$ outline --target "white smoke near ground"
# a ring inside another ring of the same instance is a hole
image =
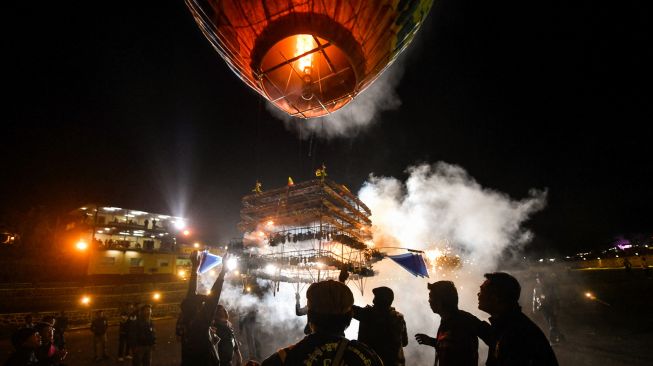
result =
[[[359,197],[371,208],[375,248],[402,247],[421,250],[429,250],[446,242],[451,252],[459,255],[462,266],[456,269],[430,268],[430,279],[416,278],[388,258],[374,264],[375,276],[362,280],[351,279],[348,284],[355,296],[356,305],[372,304],[372,289],[379,286],[388,286],[395,291],[394,307],[404,314],[409,334],[409,345],[405,349],[407,364],[415,365],[433,363],[434,348],[418,345],[414,339],[415,333],[424,333],[434,336],[440,319],[429,309],[426,283],[444,279],[453,280],[459,290],[460,308],[476,315],[483,320],[488,316],[477,309],[476,294],[483,279],[483,273],[496,270],[501,253],[520,249],[533,235],[521,226],[533,214],[545,206],[546,191],[531,190],[528,197],[516,200],[503,193],[483,187],[461,167],[444,163],[418,165],[408,169],[409,177],[405,183],[394,178],[371,176],[359,192]],[[226,289],[221,300],[229,306],[237,308],[257,307],[260,326],[268,335],[261,338],[265,357],[280,347],[295,342],[303,336],[302,329],[306,319],[294,315],[294,293],[299,289],[304,303],[306,286],[300,289],[292,284],[282,283],[277,294],[268,292],[260,299],[250,295],[242,295],[242,289]],[[357,337],[358,321],[353,321],[346,334],[351,340]],[[481,345],[479,363],[483,365],[487,348]],[[380,249],[392,255],[393,249]]]
[[[429,309],[427,283],[445,279],[454,281],[459,291],[460,308],[470,312],[482,319],[487,319],[487,314],[478,311],[476,295],[483,280],[483,274],[496,269],[501,254],[508,250],[518,250],[531,239],[532,233],[522,228],[522,224],[533,214],[544,207],[546,200],[546,191],[532,190],[527,198],[515,200],[503,193],[483,187],[477,182],[461,167],[441,162],[433,165],[422,164],[408,169],[409,176],[405,184],[394,178],[371,176],[359,193],[360,199],[368,205],[372,212],[373,231],[375,247],[392,246],[423,250],[433,249],[445,241],[453,252],[460,256],[463,267],[450,271],[431,268],[429,279],[416,278],[387,259],[375,266],[380,275],[369,279],[367,287],[388,286],[396,292],[394,306],[405,315],[409,336],[409,345],[405,350],[408,364],[427,364],[433,362],[434,352],[432,348],[418,345],[412,336],[417,333],[435,334],[440,319]],[[371,303],[371,295],[368,290],[362,302]],[[479,361],[483,363],[485,358],[482,354]],[[482,345],[483,354],[487,351]]]
[[[283,121],[287,129],[297,132],[300,137],[307,138],[312,135],[322,138],[354,137],[360,132],[374,123],[381,112],[399,108],[401,101],[396,91],[398,85],[404,73],[403,59],[401,55],[398,60],[388,67],[370,86],[360,93],[349,104],[337,111],[324,117],[308,119],[307,120],[291,117],[270,103],[266,103],[266,108],[277,118]]]

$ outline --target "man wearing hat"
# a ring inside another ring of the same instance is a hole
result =
[[[37,330],[33,328],[20,328],[12,334],[11,340],[15,350],[4,364],[4,366],[16,366],[37,365],[38,361],[35,355],[35,350],[41,345],[41,339]]]
[[[307,291],[308,319],[312,332],[297,343],[276,352],[262,362],[262,366],[293,365],[325,365],[340,366],[344,365],[353,366],[379,366],[383,365],[376,353],[362,343],[346,339],[343,335],[345,330],[350,324],[352,317],[354,299],[351,290],[344,284],[337,281],[329,280],[311,284]]]
[[[467,312],[458,309],[458,294],[454,283],[450,281],[438,281],[427,286],[429,290],[429,304],[433,312],[441,316],[441,321],[435,339],[424,334],[416,334],[415,338],[419,344],[430,346],[436,348],[436,365],[445,366],[455,365],[460,366],[478,366],[478,336],[488,343],[490,338],[490,325]]]
[[[406,324],[403,315],[391,307],[394,297],[393,291],[387,287],[377,287],[372,290],[374,295],[373,306],[360,307],[353,305],[353,318],[360,321],[358,337],[358,341],[363,342],[374,350],[382,360],[384,365],[388,366],[401,365],[405,364],[403,349],[408,343]]]

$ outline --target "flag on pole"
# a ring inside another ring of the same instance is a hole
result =
[[[203,274],[222,263],[222,257],[212,254],[206,250],[201,253],[200,264],[198,268],[198,273]]]
[[[406,254],[394,255],[387,256],[409,272],[415,276],[424,277],[428,278],[429,277],[427,269],[423,258],[421,254],[411,253],[404,253]]]

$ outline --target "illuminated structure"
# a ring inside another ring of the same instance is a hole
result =
[[[76,251],[89,251],[87,274],[91,275],[100,274],[136,274],[140,273],[159,274],[177,274],[178,268],[184,268],[189,265],[188,254],[195,249],[184,234],[188,221],[184,218],[127,209],[90,204],[72,211],[65,226],[66,240],[74,244]]]
[[[299,283],[312,282],[322,279],[336,277],[340,269],[345,269],[360,278],[374,275],[371,266],[372,258],[368,245],[371,241],[371,210],[344,186],[327,179],[316,179],[271,190],[251,194],[242,198],[241,221],[238,228],[245,233],[244,238],[245,249],[255,250],[257,255],[241,259],[247,262],[246,266],[255,272],[257,276],[278,281]]]
[[[228,65],[245,83],[279,108],[292,116],[303,118],[319,117],[334,112],[348,103],[374,81],[410,43],[433,4],[433,0],[383,0],[373,1],[359,0],[337,1],[295,0],[185,0],[202,31]]]

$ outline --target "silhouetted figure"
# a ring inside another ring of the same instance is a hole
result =
[[[630,273],[631,271],[632,265],[628,258],[626,257],[624,257],[623,262],[624,268],[627,273]]]
[[[257,313],[256,308],[252,307],[245,312],[239,319],[239,329],[245,338],[245,341],[247,345],[248,355],[248,359],[261,360],[260,349],[261,347],[258,334]]]
[[[427,286],[429,290],[429,304],[433,312],[441,316],[441,321],[435,339],[425,334],[416,334],[415,338],[419,344],[435,347],[436,353],[435,365],[446,366],[478,366],[478,337],[482,338],[486,343],[491,342],[490,327],[489,323],[483,322],[473,315],[458,308],[458,294],[454,283],[450,281],[438,281]]]
[[[37,365],[38,361],[36,357],[35,352],[42,342],[38,331],[32,327],[30,328],[20,328],[13,333],[11,339],[12,344],[15,350],[4,364],[4,366],[28,366]]]
[[[39,366],[54,366],[61,365],[67,354],[67,351],[59,349],[54,343],[54,333],[53,322],[49,322],[41,322],[36,324],[34,329],[38,330],[41,340],[41,344],[35,352]]]
[[[68,327],[68,318],[64,311],[61,311],[56,318],[54,329],[54,340],[55,346],[61,349],[65,349],[65,333]]]
[[[492,334],[486,366],[513,366],[530,365],[553,366],[558,365],[554,352],[542,331],[522,312],[518,302],[520,297],[521,287],[516,279],[507,273],[497,272],[485,274],[486,280],[481,286],[478,295],[479,309],[490,314],[490,319]]]
[[[120,315],[119,331],[118,344],[118,361],[120,362],[124,361],[124,357],[128,355],[129,328],[131,323],[127,312],[122,312]]]
[[[296,303],[295,310],[296,316],[303,316],[307,315],[308,311],[308,306],[301,307],[300,302],[300,295],[298,291],[295,295],[296,295]],[[349,277],[349,272],[345,269],[341,269],[339,274],[338,281],[346,285],[346,282]],[[308,319],[304,328],[304,334],[307,335],[311,333],[310,325],[309,325]]]
[[[337,281],[329,280],[311,284],[306,293],[308,304],[308,319],[313,332],[297,343],[276,352],[263,361],[262,366],[287,365],[305,365],[309,364],[318,365],[378,366],[383,365],[379,357],[369,348],[361,342],[346,339],[342,334],[350,324],[353,313],[353,294],[347,286]]]
[[[184,321],[186,325],[186,330],[184,334],[182,365],[205,366],[219,366],[220,362],[218,352],[212,341],[210,330],[222,289],[226,272],[226,266],[224,266],[210,291],[210,295],[203,297],[195,296],[197,277],[197,270],[200,263],[196,252],[192,252],[191,257],[192,268],[191,271],[191,279],[185,301],[186,303],[182,309]],[[227,256],[222,259],[226,262]],[[201,304],[197,303],[204,300]]]
[[[94,353],[94,357],[96,361],[103,359],[109,359],[107,352],[107,339],[108,321],[106,317],[104,317],[104,312],[101,310],[97,310],[96,315],[91,324],[91,330],[93,334]]]
[[[33,316],[29,314],[24,316],[24,327],[27,328],[33,328],[35,325],[33,321]]]
[[[151,360],[152,349],[156,343],[156,336],[154,327],[151,318],[152,309],[151,305],[147,304],[141,307],[137,319],[130,324],[131,328],[129,334],[129,342],[132,353],[132,366],[150,366]]]
[[[385,366],[400,365],[405,365],[405,360],[403,349],[408,343],[406,324],[403,315],[397,311],[391,306],[394,299],[394,293],[389,287],[377,287],[372,290],[374,295],[373,302],[373,306],[360,307],[355,305],[353,307],[353,318],[360,321],[358,337],[358,341],[364,343],[375,351],[382,361]]]
[[[236,339],[232,326],[229,320],[229,313],[223,305],[218,305],[215,315],[213,324],[214,344],[218,343],[217,346],[220,362],[220,366],[231,366],[233,360],[233,365],[241,366],[242,358],[237,340]]]
[[[559,296],[556,284],[553,279],[545,279],[543,275],[536,273],[535,277],[536,283],[533,290],[533,313],[540,312],[549,326],[549,340],[552,344],[556,344],[565,339],[559,330],[558,325],[557,318],[559,310]]]
[[[149,221],[150,220],[146,219],[144,221],[144,227],[145,229],[149,229]]]

